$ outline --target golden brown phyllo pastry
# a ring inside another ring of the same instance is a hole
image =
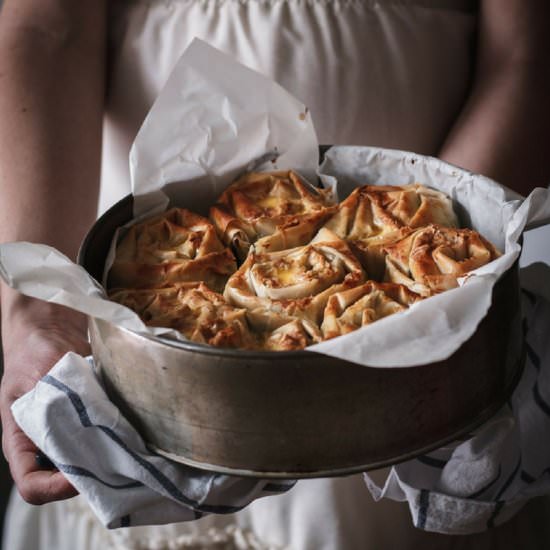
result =
[[[307,244],[322,224],[334,210],[327,193],[314,188],[302,181],[296,173],[288,171],[268,173],[249,173],[232,183],[219,198],[217,204],[210,209],[210,217],[217,229],[222,241],[233,249],[240,260],[245,259],[252,244],[256,243],[255,247],[258,252],[273,251],[291,248]]]
[[[209,212],[212,222],[187,210],[176,208],[132,226],[120,242],[108,280],[111,298],[135,310],[147,325],[176,329],[190,340],[220,347],[280,351],[293,351],[351,332],[395,313],[402,312],[419,300],[456,286],[458,278],[498,257],[499,253],[493,245],[472,229],[460,229],[450,199],[442,193],[417,184],[398,187],[366,185],[358,188],[338,205],[333,205],[323,191],[316,190],[291,171],[245,175],[227,188]]]
[[[432,224],[415,231],[408,236],[386,247],[386,280],[403,284],[413,291],[424,296],[429,296],[458,286],[457,279],[497,258],[500,254],[492,244],[474,230],[447,228]]]
[[[295,319],[270,332],[267,332],[263,342],[262,348],[267,350],[276,351],[288,351],[299,350],[323,340],[323,336],[316,324],[306,320],[300,319]]]
[[[384,269],[384,246],[409,234],[412,229],[432,223],[437,223],[449,227],[458,227],[458,222],[449,198],[441,192],[430,189],[420,184],[417,183],[405,186],[364,186],[356,189],[338,206],[338,210],[324,226],[347,240],[371,276],[376,279],[381,279]]]
[[[256,336],[251,333],[247,322],[245,310],[229,306],[220,294],[212,291],[203,283],[182,283],[171,287],[156,289],[130,289],[113,291],[110,296],[111,299],[128,307],[137,313],[148,326],[171,328],[177,330],[190,340],[219,347],[253,349],[258,347]]]
[[[247,309],[250,323],[259,330],[272,330],[294,319],[306,319],[319,325],[322,319],[323,311],[329,296],[336,292],[359,285],[365,280],[365,274],[359,262],[345,242],[327,229],[322,229],[308,245],[278,252],[259,254],[252,251],[239,269],[228,281],[224,294],[227,301],[233,305]]]
[[[109,273],[108,284],[109,288],[155,288],[182,282],[203,281],[213,290],[222,291],[228,278],[237,268],[234,256],[219,240],[211,223],[205,218],[183,208],[172,208],[163,214],[130,227],[117,246],[115,259]]]
[[[362,285],[330,296],[324,312],[323,322],[321,327],[324,339],[328,339],[351,332],[390,315],[405,310],[412,304],[421,299],[419,295],[411,291],[403,285],[392,283],[378,283],[371,280]]]

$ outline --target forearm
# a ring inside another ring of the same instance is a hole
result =
[[[0,19],[0,241],[26,240],[50,244],[74,258],[83,235],[96,215],[99,182],[105,63],[105,0],[5,0]],[[76,491],[59,471],[41,471],[35,460],[36,448],[19,429],[9,410],[13,401],[31,389],[68,350],[83,354],[89,353],[86,337],[86,320],[82,315],[62,307],[25,297],[4,286],[1,293],[2,334],[4,357],[4,374],[0,391],[3,449],[18,489],[25,499],[36,504],[72,496]]]
[[[74,258],[82,237],[96,215],[99,180],[105,63],[105,6],[103,1],[75,2],[75,7],[64,7],[66,3],[50,0],[39,3],[31,0],[7,0],[0,18],[0,77],[1,81],[0,108],[0,184],[0,241],[24,240],[48,243]]]
[[[440,152],[440,158],[491,177],[523,194],[528,194],[535,186],[544,186],[550,183],[550,165],[548,158],[550,147],[550,69],[545,55],[550,48],[545,26],[549,13],[548,6],[535,2],[523,3],[519,0],[514,0],[506,6],[510,11],[509,16],[498,0],[483,1],[478,50],[478,67],[471,94],[460,116]]]
[[[105,6],[103,1],[79,2],[71,6],[57,0],[6,0],[0,19],[0,190],[0,242],[23,240],[50,244],[74,258],[83,235],[96,216],[99,179],[104,88],[105,54]],[[13,309],[36,317],[53,318],[57,316],[78,317],[45,304],[35,303],[4,287],[2,291],[2,318],[14,321]]]
[[[550,184],[550,165],[548,161],[550,150],[550,87],[536,75],[520,75],[510,67],[477,87],[441,150],[440,157],[450,162],[488,176],[525,195],[535,187]]]

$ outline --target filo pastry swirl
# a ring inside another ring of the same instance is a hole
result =
[[[308,346],[319,342],[323,340],[323,336],[317,325],[305,319],[295,319],[270,332],[264,334],[261,340],[261,345],[262,349],[273,351],[286,351],[301,350]]]
[[[227,348],[254,349],[258,347],[257,338],[249,329],[245,310],[229,306],[221,295],[209,289],[204,283],[195,282],[193,283],[183,283],[169,287],[157,289],[120,289],[109,294],[111,299],[135,311],[147,326],[170,328],[179,331],[188,339],[197,342]]]
[[[306,244],[335,209],[327,192],[317,189],[304,182],[293,170],[267,173],[248,173],[231,184],[223,193],[216,204],[210,210],[210,218],[216,227],[222,241],[233,249],[240,260],[245,260],[252,243],[258,252],[265,252],[292,248]]]
[[[399,241],[385,247],[386,257],[386,265],[385,280],[402,284],[414,292],[426,297],[458,286],[457,279],[497,258],[501,254],[493,245],[476,231],[469,229],[446,228],[431,223],[426,227],[418,229]]]
[[[380,186],[368,185],[357,188],[343,201],[339,204],[337,211],[324,226],[342,238],[346,239],[373,279],[381,280],[384,270],[384,246],[404,237],[415,228],[435,223],[448,227],[458,227],[458,221],[453,209],[451,200],[443,193],[417,183],[403,186]]]
[[[236,262],[232,252],[221,243],[212,224],[205,218],[183,208],[173,208],[162,214],[130,227],[117,246],[115,259],[108,276],[108,288],[155,288],[181,282],[203,281],[213,290],[222,291],[229,276],[237,270]]]
[[[310,244],[288,250],[262,254],[251,251],[246,260],[235,274],[227,282],[224,295],[228,302],[235,306],[245,308],[248,312],[248,318],[253,328],[258,331],[273,330],[295,319],[302,319],[320,325],[323,311],[330,294],[359,285],[365,280],[365,273],[357,259],[343,240],[327,229],[321,229]]]
[[[390,315],[406,310],[412,304],[422,299],[419,295],[411,291],[403,285],[392,283],[380,283],[373,281],[368,281],[364,284],[335,294],[329,297],[324,313],[321,328],[324,339],[330,339],[356,330]]]

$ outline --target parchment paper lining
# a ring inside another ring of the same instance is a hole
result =
[[[183,206],[202,215],[232,180],[252,166],[259,170],[294,169],[313,181],[318,167],[318,145],[309,110],[275,83],[247,68],[197,39],[184,53],[143,124],[132,147],[130,161],[135,216],[139,219],[165,210],[169,204]],[[421,183],[443,191],[453,198],[463,223],[479,232],[505,253],[495,261],[471,273],[458,288],[420,302],[403,313],[396,314],[344,336],[314,345],[306,349],[373,367],[399,367],[425,364],[445,359],[473,334],[490,305],[492,288],[499,276],[512,266],[519,255],[521,233],[529,224],[542,225],[550,222],[550,200],[548,190],[538,188],[526,199],[488,179],[431,158],[405,152],[369,147],[333,147],[318,172],[324,184],[334,185],[339,199],[345,198],[355,185]],[[149,334],[182,336],[167,329],[149,328],[129,309],[107,300],[99,285],[81,268],[52,248],[26,243],[9,243],[0,247],[0,275],[12,286],[25,294],[61,304],[132,330]]]

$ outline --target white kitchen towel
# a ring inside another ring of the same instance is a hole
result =
[[[15,402],[12,407],[16,421],[33,441],[88,501],[92,509],[103,524],[110,528],[140,525],[172,523],[197,519],[207,513],[234,513],[258,497],[284,492],[294,485],[294,481],[271,481],[217,474],[175,463],[149,451],[140,436],[109,400],[95,372],[91,361],[73,353],[67,353],[33,389]]]
[[[365,473],[365,481],[375,500],[386,498],[408,502],[414,524],[420,529],[449,534],[466,534],[483,531],[504,522],[522,507],[528,499],[550,493],[550,301],[525,287],[544,289],[550,279],[550,267],[544,264],[534,264],[524,271],[528,276],[527,285],[523,285],[522,296],[526,342],[526,365],[520,381],[507,405],[472,436],[392,468],[383,486],[379,486]],[[538,285],[532,285],[534,278],[538,281]]]

